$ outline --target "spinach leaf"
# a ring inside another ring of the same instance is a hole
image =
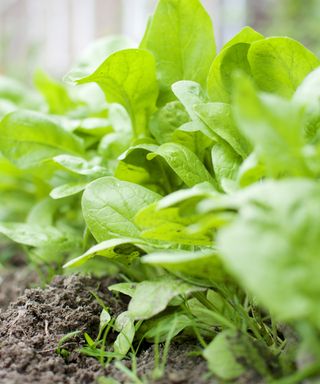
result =
[[[212,64],[208,75],[207,84],[207,90],[210,101],[215,101],[219,102],[230,103],[231,99],[233,84],[232,76],[234,72],[242,70],[241,71],[251,76],[251,69],[247,57],[250,46],[250,44],[241,42],[223,49],[216,57]]]
[[[105,94],[107,101],[111,103],[118,103],[125,107],[131,118],[134,132],[137,137],[145,135],[146,133],[147,120],[149,116],[155,109],[155,105],[158,94],[158,88],[156,80],[155,63],[153,56],[147,51],[139,49],[127,49],[112,54],[104,61],[94,73],[77,81],[78,85],[90,82],[96,82],[101,88]]]
[[[157,71],[160,88],[160,104],[164,104],[172,99],[171,85],[177,81],[182,80],[192,80],[204,85],[206,80],[208,70],[215,55],[215,43],[211,19],[202,6],[199,0],[160,0],[146,32],[141,47],[147,49],[152,52],[155,57],[157,65]]]
[[[204,250],[195,252],[189,251],[166,251],[150,253],[142,258],[142,262],[150,265],[163,267],[169,271],[177,274],[177,272],[205,279],[211,279],[215,281],[223,281],[226,275],[220,259],[214,250],[210,249],[204,249]]]
[[[136,287],[129,305],[128,310],[130,317],[136,320],[148,319],[163,311],[169,304],[172,299],[181,295],[186,296],[195,291],[203,291],[203,288],[192,285],[170,277],[164,277],[156,281],[144,281],[136,285]]]
[[[42,162],[50,159],[53,157],[63,153],[76,154],[82,154],[83,150],[81,141],[74,135],[66,131],[51,118],[44,114],[28,111],[16,111],[6,116],[0,123],[0,149],[6,157],[20,168],[25,169],[36,167]]]
[[[199,183],[207,181],[214,184],[214,180],[208,171],[203,164],[195,154],[186,147],[182,145],[174,143],[166,143],[157,148],[154,152],[148,154],[147,158],[151,160],[156,156],[160,156],[165,159],[168,164],[173,170],[183,181],[186,185],[190,187],[195,185]]]
[[[253,76],[260,89],[267,92],[275,93],[286,98],[290,98],[306,76],[313,70],[320,65],[319,59],[311,52],[300,43],[288,37],[271,37],[266,39],[253,42],[248,53],[248,59]]]
[[[304,144],[303,135],[303,117],[300,110],[295,107],[292,103],[275,95],[267,94],[258,95],[251,81],[247,78],[242,76],[237,78],[237,85],[234,100],[234,115],[239,128],[244,135],[253,145],[258,158],[266,165],[268,174],[277,177],[284,175],[307,176],[311,174],[303,157],[303,148]]]
[[[96,240],[100,242],[106,240],[117,237],[124,237],[139,238],[140,234],[140,230],[134,223],[134,218],[137,212],[144,207],[158,200],[160,195],[136,184],[118,180],[112,177],[104,177],[94,181],[87,186],[83,195],[82,204],[83,216],[89,228]]]
[[[218,246],[226,265],[235,276],[266,306],[280,319],[290,321],[300,319],[307,319],[314,324],[319,324],[320,316],[318,301],[320,286],[317,277],[320,260],[318,256],[319,242],[319,186],[317,182],[300,179],[289,179],[281,181],[267,181],[250,188],[251,197],[241,205],[239,215],[233,223],[220,231],[218,238]]]

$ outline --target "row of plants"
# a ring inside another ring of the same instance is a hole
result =
[[[95,340],[85,334],[87,344],[83,352],[99,358],[102,364],[129,356],[134,357],[143,341],[169,344],[172,339],[184,337],[196,340],[212,374],[223,381],[234,381],[251,371],[267,383],[297,383],[320,373],[320,324],[318,272],[320,268],[320,187],[318,183],[320,158],[319,130],[320,116],[320,60],[298,42],[287,37],[265,37],[249,27],[244,28],[217,53],[211,21],[199,0],[160,0],[138,48],[125,38],[115,37],[100,40],[87,50],[76,65],[65,77],[65,82],[78,84],[75,88],[57,82],[39,70],[34,77],[36,91],[27,89],[9,78],[0,77],[0,195],[2,203],[0,215],[0,233],[23,247],[31,264],[47,279],[58,273],[90,272],[96,274],[115,274],[123,281],[108,288],[131,297],[127,310],[115,318],[103,304],[99,334]],[[111,328],[118,334],[113,343],[108,338]]]

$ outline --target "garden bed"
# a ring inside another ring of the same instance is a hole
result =
[[[110,279],[99,280],[75,275],[69,276],[57,276],[52,283],[43,289],[39,288],[26,288],[35,283],[35,277],[25,269],[10,272],[3,275],[0,287],[0,345],[0,382],[5,384],[32,383],[50,384],[57,383],[72,383],[83,384],[95,383],[99,377],[112,377],[120,383],[132,382],[127,375],[116,368],[113,363],[104,368],[100,364],[95,358],[89,357],[77,352],[84,344],[84,339],[82,335],[78,336],[67,341],[63,346],[70,354],[64,358],[57,353],[56,349],[60,339],[70,332],[77,330],[94,336],[98,331],[101,308],[92,295],[91,291],[96,292],[110,309],[111,313],[117,314],[124,310],[126,303],[120,298],[115,298],[107,289]],[[197,383],[202,384],[214,382],[204,378],[207,373],[206,362],[200,357],[190,355],[198,348],[193,343],[171,343],[164,376],[158,380],[152,380],[155,358],[152,346],[146,344],[137,357],[137,373],[141,380],[145,379],[149,383]],[[131,370],[131,363],[128,359],[122,363]],[[11,301],[10,305],[4,297],[9,297]],[[164,349],[160,346],[160,352]]]
[[[0,235],[20,245],[30,264],[50,285],[40,289],[36,278],[23,266],[13,263],[20,272],[10,272],[2,277],[0,299],[0,383],[166,383],[211,383],[237,383],[300,384],[312,378],[320,382],[320,325],[318,272],[320,268],[320,184],[320,59],[296,40],[286,37],[266,37],[246,26],[217,53],[211,19],[199,0],[159,0],[140,46],[134,48],[124,38],[112,37],[94,44],[63,79],[78,85],[72,89],[40,71],[35,76],[36,93],[0,76],[0,101],[7,106],[0,116]],[[0,249],[0,265],[5,265],[14,255]],[[115,276],[101,279],[79,276],[86,276]]]

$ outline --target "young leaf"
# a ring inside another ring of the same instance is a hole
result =
[[[160,103],[164,103],[172,99],[171,85],[177,81],[182,80],[192,80],[204,85],[210,65],[215,55],[215,43],[211,19],[202,6],[199,0],[160,0],[149,25],[142,44],[142,48],[145,48],[152,52],[156,59],[158,76],[160,84]]]
[[[221,379],[228,381],[238,379],[250,370],[258,377],[262,377],[268,379],[272,377],[268,363],[270,364],[276,358],[266,347],[263,343],[250,338],[250,337],[235,330],[225,330],[217,335],[204,351],[203,355],[207,359],[209,368],[215,375]]]
[[[305,130],[305,135],[309,142],[315,137],[319,130],[320,124],[320,68],[317,68],[306,77],[298,88],[293,96],[293,101],[298,108],[303,108],[305,116],[304,118]]]
[[[249,152],[250,147],[247,141],[240,132],[234,121],[232,114],[232,110],[230,105],[225,103],[220,103],[204,103],[196,105],[194,107],[195,112],[197,115],[215,135],[222,139],[222,142],[225,142],[231,146],[241,157],[245,158]]]
[[[319,324],[320,316],[318,301],[320,293],[320,286],[317,276],[320,265],[318,254],[320,233],[319,217],[318,213],[320,208],[319,197],[320,189],[318,183],[304,179],[289,179],[281,181],[266,181],[248,188],[246,192],[247,197],[242,202],[239,215],[233,223],[220,231],[218,238],[218,248],[227,267],[258,300],[275,314],[279,319],[289,321],[300,319],[307,319],[315,324]]]
[[[214,184],[214,181],[210,174],[203,164],[195,154],[186,147],[182,145],[173,143],[166,143],[157,148],[154,152],[147,155],[147,158],[151,160],[158,155],[165,159],[168,164],[173,170],[183,181],[187,186],[191,187],[199,183],[207,181]]]
[[[111,316],[108,311],[104,308],[103,308],[100,314],[100,322],[99,327],[100,331],[104,329],[109,323],[111,320]]]
[[[157,146],[153,144],[141,144],[136,146],[130,147],[118,158],[119,162],[115,171],[115,176],[120,179],[142,185],[161,194],[169,193],[177,185],[181,185],[181,181],[179,179],[167,164],[163,158],[157,157],[151,160],[147,160],[147,154],[157,149]]]
[[[215,174],[216,177],[223,189],[224,182],[227,180],[235,180],[238,173],[239,168],[242,162],[242,158],[226,143],[221,142],[216,144],[212,147],[212,161]]]
[[[195,199],[200,199],[214,195],[218,194],[215,188],[213,188],[212,184],[206,182],[204,183],[198,184],[191,188],[187,189],[182,189],[172,193],[166,196],[157,203],[157,207],[159,210],[173,206],[177,205],[186,201],[190,199],[197,200]]]
[[[87,134],[87,135],[101,137],[114,131],[113,130],[113,129],[111,120],[106,118],[90,117],[86,118],[85,118],[80,121],[79,126],[76,127],[75,132],[79,132]]]
[[[223,49],[230,47],[233,45],[240,43],[252,43],[256,41],[264,39],[264,36],[252,28],[248,26],[246,26],[230,40],[223,46]]]
[[[82,255],[76,258],[71,260],[63,266],[65,268],[72,267],[76,267],[81,265],[86,262],[90,259],[97,255],[103,256],[109,258],[119,258],[123,257],[129,260],[134,258],[144,253],[143,246],[145,244],[142,240],[134,239],[118,238],[120,239],[113,239],[107,240],[95,245],[92,247]]]
[[[189,121],[187,113],[181,103],[177,101],[172,102],[168,103],[154,114],[152,116],[149,123],[149,128],[151,133],[159,144],[163,144],[167,142],[172,141],[172,137],[175,130],[185,123]]]
[[[81,154],[83,150],[81,142],[77,137],[61,128],[53,119],[43,114],[27,111],[16,111],[6,116],[0,123],[0,149],[7,158],[22,169],[26,169],[38,166],[40,162],[47,160],[57,155],[64,153]]]
[[[239,378],[246,371],[245,367],[240,364],[237,360],[232,351],[229,344],[230,343],[228,339],[229,335],[234,336],[234,332],[229,330],[228,331],[224,331],[217,335],[204,351],[203,354],[208,362],[209,369],[217,376],[222,379],[227,380],[233,380]]]
[[[220,259],[214,250],[205,250],[196,252],[178,251],[173,251],[169,250],[166,251],[150,253],[142,258],[142,262],[151,265],[164,267],[166,269],[171,272],[179,272],[190,276],[201,277],[205,279],[212,279],[216,281],[223,281],[226,275],[225,273]]]
[[[207,84],[207,90],[210,101],[229,103],[230,104],[233,86],[233,73],[240,70],[246,74],[251,75],[251,69],[247,57],[250,44],[246,43],[238,43],[222,50],[213,62],[208,75]]]
[[[53,189],[50,193],[50,197],[53,199],[61,199],[63,198],[72,196],[77,194],[81,192],[85,189],[88,184],[88,182],[82,182],[84,183],[78,182],[80,183],[69,183],[61,185]]]
[[[241,187],[245,187],[258,181],[262,179],[265,175],[265,168],[263,164],[258,160],[256,155],[253,152],[251,155],[246,158],[240,166],[239,168],[238,175],[238,182]]]
[[[86,161],[84,158],[75,156],[67,155],[58,155],[53,158],[53,161],[60,165],[67,170],[73,173],[80,175],[87,176],[91,176],[96,178],[104,176],[110,175],[110,172],[105,168],[101,166],[94,161]]]
[[[108,57],[93,74],[78,81],[78,85],[90,82],[96,82],[101,88],[105,94],[107,101],[111,103],[119,103],[125,107],[131,118],[134,132],[138,136],[143,136],[146,132],[147,119],[155,109],[155,105],[158,94],[158,89],[156,79],[154,58],[149,52],[137,49],[127,49],[115,53]]]
[[[131,348],[135,333],[135,329],[134,322],[128,311],[125,311],[118,316],[115,322],[114,327],[119,333],[114,343],[114,352],[118,353],[125,356]]]
[[[238,77],[234,101],[234,113],[235,119],[241,131],[254,146],[257,155],[259,160],[266,164],[268,173],[274,176],[286,174],[298,176],[302,176],[310,174],[302,155],[303,141],[303,123],[301,111],[295,107],[292,103],[275,95],[263,95],[259,96],[250,80],[245,77]]]
[[[271,37],[266,39],[257,41],[251,44],[248,54],[248,59],[254,79],[261,90],[268,92],[275,93],[286,98],[290,98],[306,76],[313,70],[320,65],[319,59],[311,52],[300,43],[288,37]]]
[[[184,106],[192,120],[198,120],[198,117],[194,110],[194,106],[198,104],[205,103],[206,99],[205,93],[200,84],[192,81],[178,81],[172,85],[172,90],[176,96]]]
[[[54,227],[47,226],[46,228],[33,224],[11,223],[0,223],[0,233],[6,236],[12,240],[18,243],[31,246],[37,247],[45,245],[51,242],[55,242],[63,237],[62,233]]]
[[[171,331],[172,337],[177,335],[186,328],[194,326],[194,321],[185,314],[183,313],[175,312],[170,314],[162,316],[159,318],[152,319],[144,322],[140,329],[139,328],[139,333],[145,332],[143,335],[144,339],[150,342],[162,342],[166,341],[166,340]]]
[[[67,112],[76,106],[76,103],[71,99],[66,87],[49,77],[46,73],[41,70],[37,70],[34,75],[34,81],[37,88],[41,92],[47,103],[49,108],[50,113],[55,114],[63,114]]]
[[[107,57],[116,52],[122,50],[133,47],[133,43],[128,38],[121,36],[107,36],[107,37],[98,39],[88,46],[77,61],[76,65],[70,70],[64,78],[65,82],[71,83],[75,82],[80,79],[91,74],[101,63],[105,61]]]
[[[158,281],[144,281],[138,284],[129,305],[128,310],[129,315],[132,319],[139,320],[148,319],[161,312],[167,307],[169,303],[174,297],[182,295],[187,295],[195,291],[200,291],[204,289],[169,277],[167,278],[163,278]]]
[[[134,223],[134,217],[139,210],[160,199],[160,195],[136,184],[118,180],[112,177],[103,177],[89,184],[85,190],[82,201],[83,216],[89,228],[96,240],[100,242],[115,237],[122,237],[139,238],[140,231]]]
[[[197,245],[210,246],[212,243],[212,233],[204,232],[206,233],[198,233],[194,234],[189,231],[188,226],[195,223],[197,216],[192,216],[182,215],[178,207],[167,208],[159,211],[156,204],[153,204],[139,211],[135,219],[136,224],[143,230],[141,233],[141,237],[148,239],[158,240],[180,244]]]
[[[12,104],[21,108],[31,109],[39,111],[45,107],[41,97],[34,92],[29,90],[28,88],[14,79],[0,75],[0,99],[8,101],[12,103]]]
[[[108,287],[109,290],[113,292],[113,291],[122,293],[123,294],[132,297],[134,294],[137,284],[138,283],[116,283],[118,284],[114,284]]]

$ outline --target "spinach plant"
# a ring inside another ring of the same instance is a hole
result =
[[[258,378],[270,382],[296,383],[309,376],[320,374],[319,315],[319,205],[320,146],[319,59],[300,43],[287,37],[265,37],[249,27],[244,28],[217,53],[211,20],[199,0],[160,0],[139,47],[123,38],[109,38],[94,44],[67,75],[66,80],[78,85],[72,88],[39,71],[34,75],[37,92],[29,91],[7,78],[0,78],[0,159],[1,169],[0,196],[5,203],[0,216],[0,234],[23,245],[34,265],[57,273],[63,265],[66,272],[85,271],[119,274],[125,280],[109,288],[130,297],[128,309],[116,317],[103,308],[99,337],[94,342],[88,334],[85,353],[98,357],[103,364],[111,359],[137,353],[142,341],[159,342],[182,336],[197,339],[212,373],[222,380],[237,380],[250,371]],[[315,364],[297,369],[296,360],[308,349]],[[110,350],[105,350],[110,327],[118,334]],[[299,335],[293,345],[285,333],[290,327]]]

